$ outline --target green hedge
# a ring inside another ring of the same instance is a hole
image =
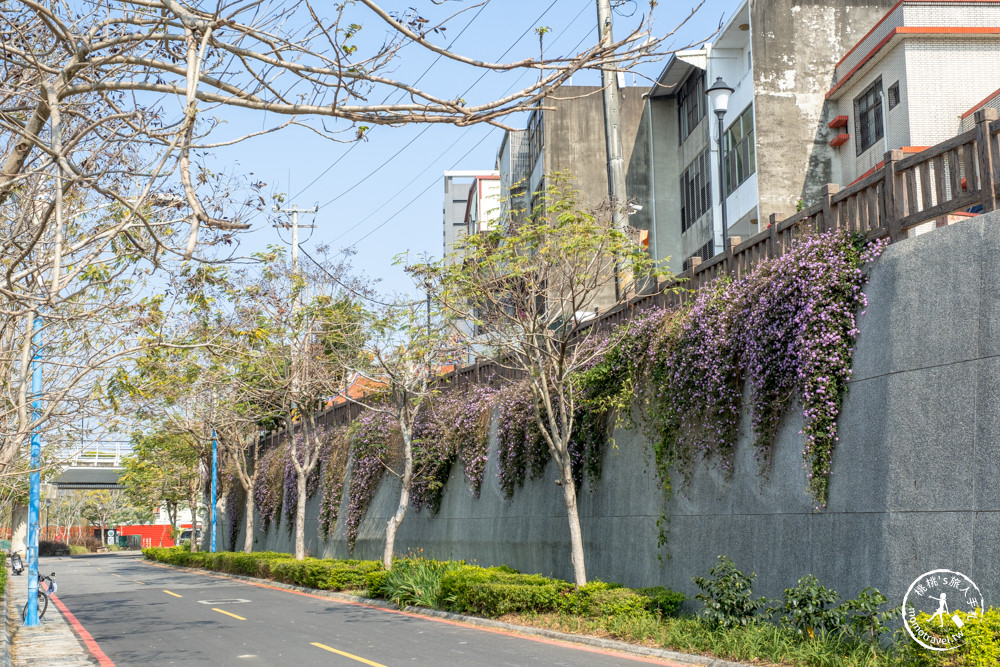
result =
[[[555,611],[559,606],[560,600],[573,590],[573,585],[563,581],[551,579],[538,575],[524,575],[505,567],[485,568],[474,566],[466,566],[458,570],[445,574],[441,580],[441,596],[449,611],[491,617],[495,617],[510,613],[539,612]]]
[[[324,590],[363,590],[368,587],[367,574],[381,569],[381,564],[375,561],[341,560],[308,558],[302,561],[295,560],[290,554],[273,552],[244,553],[240,552],[193,553],[177,547],[171,548],[153,548],[143,549],[144,556],[148,559],[180,566],[194,567],[259,578],[271,579],[286,583]]]
[[[524,574],[505,566],[484,568],[453,561],[436,561],[420,558],[398,558],[391,572],[386,572],[378,561],[316,559],[311,557],[298,562],[289,554],[272,552],[248,553],[193,553],[181,547],[144,549],[143,554],[148,559],[182,566],[193,567],[273,580],[317,589],[367,591],[370,596],[391,600],[402,606],[410,604],[440,608],[459,613],[493,617],[514,613],[560,612],[596,618],[675,614],[684,598],[682,594],[661,587],[632,590],[617,584],[595,581],[579,589],[569,582],[533,574]]]

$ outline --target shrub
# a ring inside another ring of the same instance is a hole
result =
[[[753,619],[758,609],[764,605],[764,599],[753,599],[752,594],[752,587],[755,575],[746,575],[736,568],[735,564],[724,554],[718,557],[718,564],[709,570],[709,578],[696,577],[692,580],[701,591],[695,598],[706,604],[701,614],[709,624],[728,628],[741,625],[748,625]]]
[[[436,608],[441,608],[441,580],[444,575],[464,567],[465,563],[460,561],[438,561],[418,557],[396,559],[391,570],[380,574],[376,583],[378,596],[390,600],[401,608],[409,605]],[[369,587],[370,592],[375,587]]]
[[[811,639],[819,632],[837,631],[844,628],[846,617],[846,610],[841,606],[835,606],[839,598],[837,592],[820,585],[816,577],[810,574],[799,579],[795,588],[784,589],[783,604],[778,610],[785,612],[781,620],[787,627],[794,628],[798,633]]]
[[[864,639],[874,644],[878,642],[881,636],[889,630],[888,622],[897,614],[898,609],[882,610],[888,599],[876,589],[871,587],[866,587],[857,598],[845,601],[841,606],[845,617],[844,626],[844,631],[851,631],[857,638]]]
[[[444,575],[441,580],[441,600],[450,611],[495,617],[510,613],[555,611],[558,607],[560,600],[573,589],[572,584],[559,580],[549,579],[540,575],[527,575],[512,573],[509,568],[484,568],[473,566],[466,566]]]
[[[566,594],[560,602],[560,609],[567,613],[597,618],[610,617],[633,618],[643,616],[649,613],[649,599],[630,589],[623,587],[619,584],[593,581]]]
[[[681,605],[685,599],[684,594],[669,589],[661,586],[636,589],[635,592],[647,599],[647,609],[665,616],[675,616],[679,611]]]
[[[68,550],[67,546],[62,542],[56,541],[40,540],[38,544],[39,552],[39,556],[54,556],[58,554],[65,554]]]
[[[70,538],[70,545],[82,546],[86,548],[88,552],[96,552],[98,548],[102,547],[101,540],[95,537],[88,535],[82,535]]]
[[[188,567],[198,567],[235,574],[270,579],[296,585],[325,590],[362,590],[368,586],[368,575],[381,569],[381,564],[375,561],[341,560],[308,558],[298,562],[289,554],[274,552],[246,553],[223,552],[211,553],[205,552],[193,553],[176,548],[149,548],[142,551],[147,559]]]

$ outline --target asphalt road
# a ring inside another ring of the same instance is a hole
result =
[[[134,555],[108,554],[89,557],[42,558],[40,568],[43,572],[57,571],[58,596],[116,665],[212,664],[217,665],[368,665],[373,667],[403,665],[564,665],[576,667],[671,663],[483,629],[457,623],[299,593],[196,572],[176,570],[149,563]]]

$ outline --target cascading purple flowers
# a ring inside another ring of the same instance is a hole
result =
[[[346,427],[341,426],[332,429],[327,440],[320,453],[322,494],[320,504],[320,525],[324,536],[328,535],[334,529],[339,515],[344,485],[344,478],[349,450],[349,446]]]
[[[286,448],[279,446],[271,449],[262,456],[257,464],[260,468],[253,490],[254,498],[254,505],[261,520],[262,529],[267,530],[272,521],[280,519],[282,502],[285,465]]]
[[[242,485],[237,477],[234,474],[230,479],[228,490],[225,497],[226,519],[228,522],[228,533],[230,550],[236,551],[236,543],[244,520],[245,500],[245,496]]]
[[[361,414],[353,423],[350,430],[352,458],[352,469],[349,484],[349,501],[345,523],[349,547],[353,549],[361,522],[387,466],[391,450],[390,443],[392,438],[398,437],[396,424],[390,416],[384,413],[375,411],[368,411]]]
[[[668,468],[676,466],[687,476],[696,461],[709,456],[717,458],[724,470],[731,471],[733,449],[736,443],[744,382],[750,386],[756,454],[763,469],[768,465],[771,447],[782,417],[795,393],[803,403],[803,451],[811,493],[819,508],[825,506],[832,454],[837,435],[836,420],[847,388],[856,329],[855,313],[867,304],[862,289],[866,279],[862,266],[879,255],[885,244],[874,244],[865,248],[861,239],[846,233],[828,233],[803,239],[782,257],[761,262],[750,274],[735,281],[723,280],[702,290],[673,326],[650,334],[644,382],[640,383],[639,395],[661,474],[669,486]]]
[[[547,446],[538,428],[534,415],[533,398],[526,383],[523,382],[506,387],[500,391],[496,401],[497,417],[498,481],[506,497],[511,498],[518,487],[522,485],[527,478],[536,479],[542,475],[550,457]]]
[[[455,461],[462,461],[466,480],[475,497],[479,496],[487,461],[490,418],[496,390],[488,384],[478,385],[466,385],[448,390],[436,396],[415,424],[413,445],[414,474],[411,486],[411,498],[415,509],[428,508],[435,514],[440,508],[444,488]]]

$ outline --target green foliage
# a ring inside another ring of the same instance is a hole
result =
[[[489,618],[511,613],[538,612],[550,611],[557,608],[562,597],[574,589],[568,582],[550,579],[539,575],[524,575],[511,572],[509,568],[483,568],[475,566],[466,566],[444,575],[441,581],[441,597],[447,609],[454,612],[474,614]]]
[[[635,592],[647,598],[647,607],[650,611],[657,612],[665,616],[674,616],[679,612],[681,604],[685,601],[685,595],[661,586],[636,589]]]
[[[866,586],[856,598],[845,601],[842,605],[842,610],[846,618],[845,629],[850,631],[856,638],[865,639],[874,644],[889,630],[889,622],[896,616],[898,609],[884,610],[888,600],[878,589]]]
[[[785,625],[810,638],[821,632],[828,632],[843,629],[846,619],[845,610],[836,604],[839,598],[836,592],[821,585],[815,576],[808,575],[799,579],[796,587],[784,590],[783,605],[778,609],[783,612],[782,621]]]
[[[341,560],[308,558],[298,561],[290,554],[272,552],[246,553],[239,552],[193,553],[182,548],[143,548],[143,555],[150,560],[188,567],[196,567],[246,576],[266,578],[295,585],[324,590],[362,590],[367,587],[369,574],[381,570],[381,564],[375,561]]]
[[[757,612],[766,602],[763,598],[757,599],[752,597],[752,590],[755,574],[744,575],[726,555],[720,555],[716,565],[709,570],[709,577],[696,577],[692,580],[702,592],[696,595],[696,599],[702,601],[705,606],[702,612],[703,617],[709,624],[727,628],[748,624],[752,622]]]
[[[559,609],[565,613],[591,617],[610,617],[629,618],[640,617],[650,613],[653,602],[652,598],[617,584],[594,580],[566,594],[559,602]]]
[[[464,561],[439,561],[418,557],[394,559],[392,570],[375,573],[369,579],[369,591],[373,596],[390,600],[400,608],[407,606],[417,606],[435,608],[442,608],[441,589],[441,580],[444,575],[456,571],[465,566]]]
[[[931,616],[925,613],[918,614],[917,619],[921,626],[925,628],[934,627],[942,637],[964,632],[964,643],[954,650],[939,652],[930,651],[907,638],[904,650],[905,661],[909,665],[920,667],[952,666],[961,667],[994,667],[1000,663],[1000,611],[991,607],[984,612],[980,608],[977,612],[981,617],[972,616],[961,609],[955,612],[962,620],[964,624],[960,629],[948,615],[940,621],[943,625],[929,623]]]

